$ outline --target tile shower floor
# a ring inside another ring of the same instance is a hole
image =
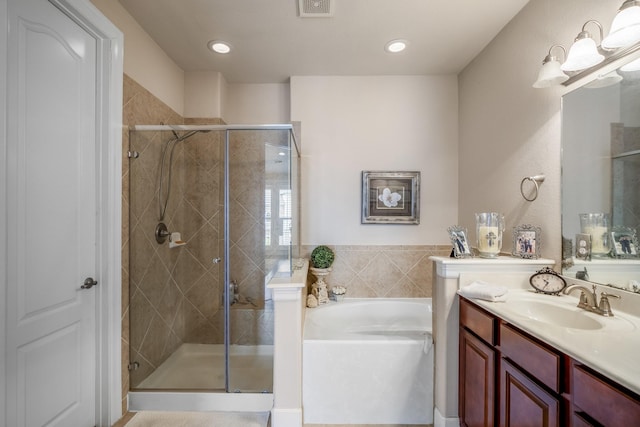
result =
[[[137,389],[225,389],[225,369],[224,346],[220,344],[182,344],[173,354],[139,385]],[[267,345],[252,346],[230,345],[230,366],[229,379],[230,391],[257,392],[272,391],[273,383],[273,346]]]

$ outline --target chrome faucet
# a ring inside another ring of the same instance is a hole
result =
[[[598,301],[597,294],[595,285],[592,286],[592,290],[588,289],[585,285],[575,284],[566,287],[563,291],[563,293],[569,295],[573,290],[578,289],[581,291],[579,303],[578,303],[577,307],[596,313],[603,316],[609,317],[613,316],[608,298],[610,297],[617,298],[622,298],[618,295],[602,292],[599,304]]]

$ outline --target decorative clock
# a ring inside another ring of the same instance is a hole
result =
[[[566,282],[563,277],[549,267],[545,267],[537,272],[530,277],[529,281],[531,285],[536,291],[536,292],[553,295],[558,295],[566,286]]]

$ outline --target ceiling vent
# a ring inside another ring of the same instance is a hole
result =
[[[299,4],[299,17],[332,17],[334,10],[334,0],[298,0]]]

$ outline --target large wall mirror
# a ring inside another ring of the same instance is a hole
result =
[[[562,204],[563,272],[567,276],[580,278],[640,293],[640,251],[637,234],[640,229],[640,60],[637,51],[596,73],[599,77],[565,94],[562,103]]]

